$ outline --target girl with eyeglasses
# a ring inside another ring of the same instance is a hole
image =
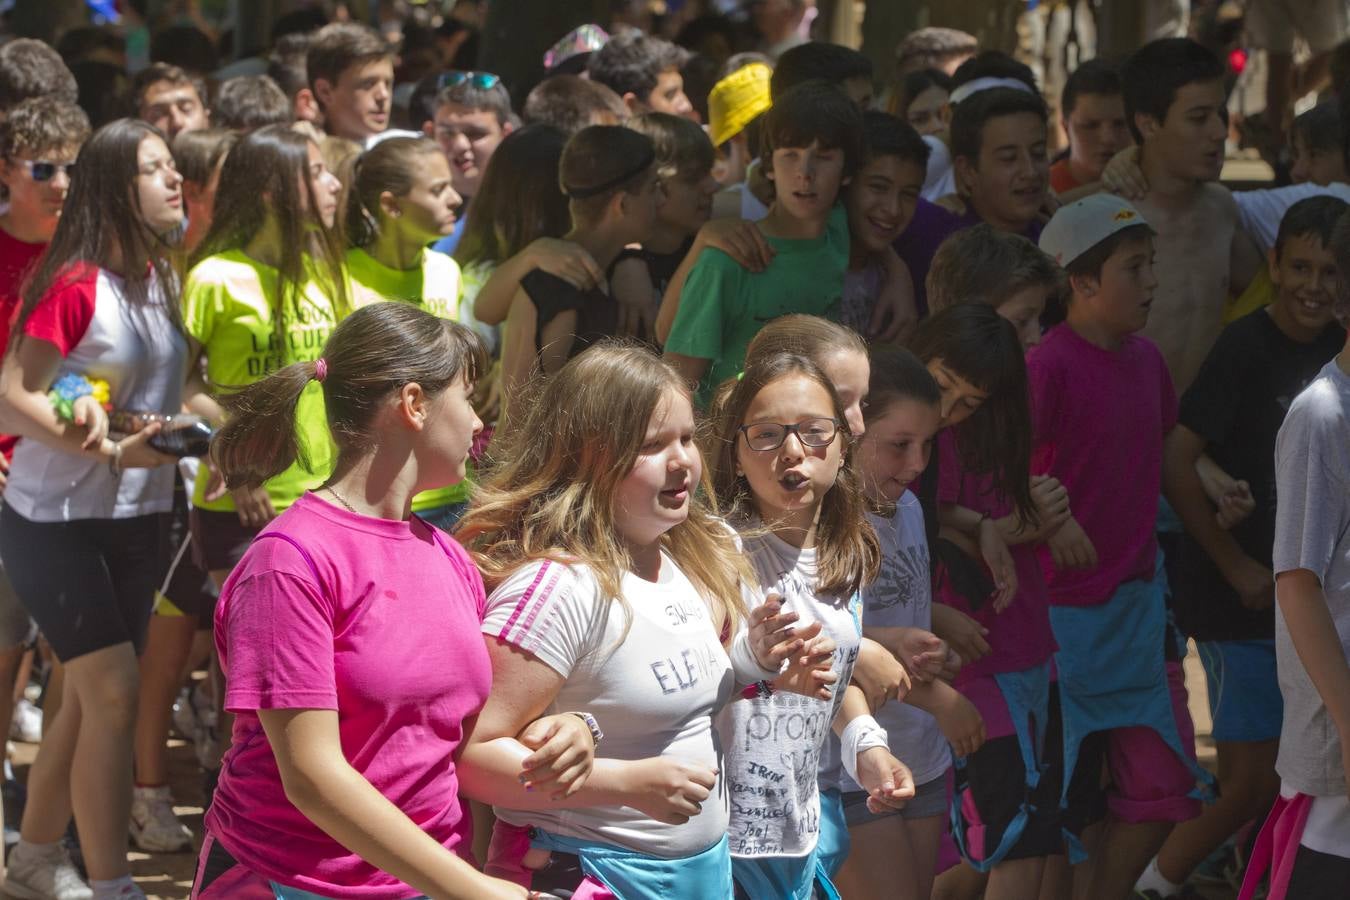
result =
[[[11,856],[4,890],[15,897],[143,898],[130,876],[126,845],[132,790],[132,742],[138,685],[137,653],[143,644],[154,592],[167,564],[163,538],[173,494],[174,459],[151,448],[158,423],[116,441],[107,435],[108,418],[84,407],[95,429],[76,425],[72,411],[48,397],[79,380],[105,381],[110,405],[121,412],[179,413],[189,357],[179,310],[177,277],[170,264],[171,242],[183,225],[182,182],[162,134],[144,122],[122,119],[99,129],[80,150],[77,170],[50,244],[26,287],[3,370],[0,416],[6,430],[19,436],[0,518],[0,554],[17,593],[66,668],[61,706],[49,727],[30,775],[21,840]],[[61,844],[73,808],[91,887],[85,886]]]
[[[908,771],[887,749],[886,734],[871,717],[863,690],[849,683],[862,644],[859,590],[876,576],[881,555],[876,534],[864,517],[863,497],[852,458],[854,444],[838,392],[818,366],[805,356],[785,351],[750,361],[742,377],[715,398],[708,452],[715,496],[741,535],[744,551],[755,575],[750,588],[757,601],[772,597],[803,623],[818,623],[838,647],[832,668],[839,679],[832,700],[788,696],[767,683],[726,708],[718,723],[727,754],[724,772],[733,802],[730,821],[731,852],[738,897],[838,897],[821,856],[822,808],[818,777],[835,766],[823,756],[831,729],[841,736],[841,763],[868,790],[868,806],[875,811],[902,806],[914,791]]]

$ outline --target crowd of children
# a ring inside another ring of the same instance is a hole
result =
[[[1068,75],[1055,122],[1031,68],[960,33],[927,28],[902,42],[894,83],[879,85],[861,52],[801,38],[808,3],[766,0],[753,4],[761,45],[743,53],[730,23],[690,21],[680,45],[633,27],[580,26],[551,48],[537,85],[505,84],[462,21],[390,35],[358,23],[286,16],[271,56],[209,82],[185,52],[140,67],[123,94],[87,82],[97,28],[54,49],[30,38],[0,43],[0,562],[0,721],[38,743],[2,888],[26,900],[142,898],[126,850],[197,854],[190,896],[207,900],[382,898],[1161,900],[1194,896],[1188,880],[1220,854],[1243,898],[1342,897],[1350,872],[1350,149],[1334,99],[1292,120],[1293,185],[1236,193],[1219,183],[1228,135],[1225,62],[1193,38],[1151,40],[1122,61],[1088,60]],[[172,727],[194,744],[208,802],[200,835],[176,816],[166,743]],[[1217,765],[1199,765],[1182,664],[1192,639],[1206,678]],[[43,685],[40,735],[24,689],[34,666]]]

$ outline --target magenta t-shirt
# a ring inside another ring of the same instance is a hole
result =
[[[963,683],[988,675],[1025,670],[1046,662],[1057,648],[1050,625],[1047,590],[1034,545],[1018,544],[1009,546],[1018,578],[1018,591],[1010,605],[998,614],[989,601],[974,610],[966,598],[952,589],[945,578],[939,586],[939,601],[970,616],[990,631],[986,637],[992,651],[980,660],[964,664],[955,683],[959,689]],[[938,437],[939,463],[938,503],[953,503],[998,519],[1012,512],[1010,503],[995,491],[992,476],[962,473],[957,444],[951,429],[944,429]]]
[[[1071,510],[1095,547],[1100,562],[1095,569],[1056,571],[1048,547],[1038,550],[1052,605],[1074,606],[1102,605],[1124,582],[1153,579],[1157,549],[1154,533],[1160,492],[1164,436],[1177,422],[1177,399],[1163,356],[1152,342],[1135,334],[1127,337],[1117,351],[1106,350],[1084,340],[1065,323],[1052,328],[1027,357],[1035,447],[1032,472],[1055,475],[1068,489]]]
[[[274,755],[256,714],[259,709],[336,709],[343,753],[352,766],[425,832],[467,860],[470,856],[472,822],[460,802],[453,756],[464,735],[464,724],[482,708],[491,684],[491,666],[479,631],[486,600],[480,576],[464,550],[450,538],[420,520],[400,522],[358,516],[307,493],[262,531],[226,582],[216,612],[216,643],[226,680],[225,708],[236,714],[231,746],[224,758],[218,787],[205,825],[240,863],[270,880],[332,898],[407,898],[420,893],[351,853],[310,822],[286,798]]]

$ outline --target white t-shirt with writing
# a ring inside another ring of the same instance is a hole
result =
[[[540,560],[522,566],[490,594],[482,631],[532,654],[566,679],[547,713],[581,709],[595,715],[604,733],[597,757],[628,760],[667,756],[722,769],[721,753],[712,726],[712,716],[730,699],[735,685],[732,667],[703,597],[669,556],[663,555],[659,581],[652,583],[626,572],[622,581],[623,601],[604,596],[590,568]],[[614,845],[661,858],[681,858],[706,850],[726,833],[728,817],[727,795],[719,782],[697,816],[679,827],[663,824],[628,806],[548,811],[496,810],[497,816],[512,825],[535,825],[555,834]]]
[[[820,829],[819,768],[831,727],[857,657],[860,641],[859,598],[824,596],[816,592],[816,550],[796,548],[768,533],[754,533],[742,533],[744,550],[759,583],[752,587],[751,607],[761,604],[770,593],[781,596],[783,611],[799,613],[798,628],[819,620],[838,647],[833,668],[838,678],[833,700],[825,701],[786,692],[732,702],[716,721],[725,746],[724,782],[730,795],[730,849],[733,857],[802,857],[814,850]]]

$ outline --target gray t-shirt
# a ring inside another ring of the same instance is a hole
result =
[[[1275,574],[1306,568],[1319,578],[1344,652],[1350,657],[1350,378],[1334,359],[1293,402],[1278,435],[1276,447],[1277,501],[1273,562]],[[1279,683],[1285,703],[1277,769],[1285,784],[1311,796],[1343,796],[1347,789],[1338,732],[1297,654],[1278,604],[1276,608],[1276,643]]]

